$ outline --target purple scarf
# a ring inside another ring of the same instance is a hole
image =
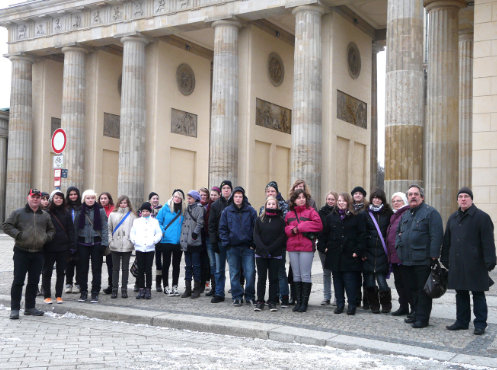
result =
[[[345,218],[347,213],[347,210],[338,209],[338,212],[340,216],[340,220],[342,220],[342,222]]]
[[[95,203],[92,207],[88,207],[84,202],[81,207],[78,222],[78,228],[82,230],[85,226],[86,220],[86,213],[88,213],[89,214],[93,209],[93,229],[96,231],[100,232],[102,227],[101,223],[100,214],[100,210],[99,206]]]

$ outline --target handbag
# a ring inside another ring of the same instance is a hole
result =
[[[315,232],[302,232],[302,235],[310,240],[314,243],[318,237],[319,234]],[[299,225],[300,223],[300,221],[298,215],[296,211],[294,211],[295,215],[296,215],[296,219],[298,223]]]
[[[424,291],[428,297],[432,298],[439,298],[444,295],[447,289],[448,281],[448,272],[445,268],[441,266],[438,260],[431,266],[431,270],[427,280],[424,286]]]
[[[136,257],[133,263],[130,268],[130,273],[136,278],[138,275],[138,263]]]

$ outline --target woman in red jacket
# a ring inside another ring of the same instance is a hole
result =
[[[322,229],[322,224],[321,219],[317,211],[309,205],[310,196],[304,190],[298,189],[292,195],[290,199],[290,211],[286,214],[285,221],[285,232],[287,236],[287,250],[289,254],[290,264],[293,271],[293,280],[295,285],[297,302],[293,310],[295,312],[306,312],[312,285],[311,278],[311,270],[315,247],[315,240],[316,236]]]

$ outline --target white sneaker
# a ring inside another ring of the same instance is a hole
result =
[[[79,294],[81,292],[80,287],[80,286],[76,284],[72,290],[72,293],[77,294]]]
[[[72,293],[73,289],[73,288],[72,284],[66,284],[65,287],[65,293],[69,294]]]
[[[168,287],[170,286],[168,286],[164,288],[164,294],[169,296],[172,295],[172,292],[170,288]]]
[[[180,294],[178,290],[178,288],[176,285],[172,287],[172,291],[171,295],[175,296],[179,296]]]

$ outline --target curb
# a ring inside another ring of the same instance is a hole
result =
[[[396,355],[413,356],[458,364],[468,364],[489,367],[497,367],[497,358],[460,354],[455,352],[434,350],[415,346],[338,334],[283,325],[262,323],[255,321],[220,318],[209,318],[208,321],[203,317],[186,313],[182,314],[170,313],[163,311],[146,310],[126,307],[104,306],[106,305],[72,302],[66,302],[62,305],[53,304],[47,312],[62,314],[68,313],[106,320],[171,328],[250,338],[268,339],[281,342],[333,347],[348,350],[360,349],[377,353]],[[10,302],[10,297],[6,295],[0,295],[0,303],[9,306]]]

